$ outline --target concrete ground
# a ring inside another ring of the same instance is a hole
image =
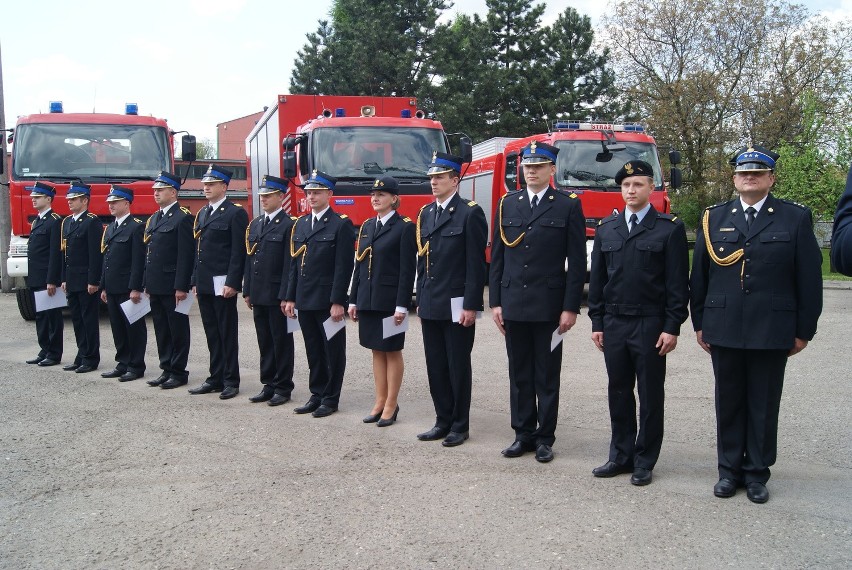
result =
[[[780,420],[779,457],[769,484],[771,499],[765,506],[750,503],[742,490],[731,500],[712,497],[716,474],[713,380],[709,357],[698,347],[688,324],[668,361],[666,439],[650,487],[631,487],[627,475],[607,480],[592,478],[591,469],[607,460],[609,428],[603,358],[590,341],[590,322],[584,313],[565,341],[559,426],[553,463],[539,465],[530,454],[518,459],[504,459],[499,451],[511,443],[505,347],[487,312],[476,328],[471,440],[453,450],[414,438],[434,423],[417,318],[412,321],[405,349],[406,369],[398,424],[383,429],[360,422],[374,402],[370,354],[358,345],[355,326],[347,324],[348,364],[340,412],[322,420],[292,413],[309,398],[303,340],[297,332],[295,400],[277,408],[247,402],[259,390],[258,351],[249,310],[240,302],[241,394],[231,401],[148,387],[143,380],[127,383],[23,364],[36,354],[34,325],[20,320],[13,295],[0,295],[3,335],[0,353],[0,569],[135,568],[686,568],[849,568],[852,564],[852,392],[849,339],[852,328],[852,290],[842,283],[825,290],[825,307],[816,339],[789,363]],[[193,308],[190,388],[206,376],[207,352],[199,317]],[[107,318],[101,318],[102,372],[111,368],[113,349]],[[149,320],[148,379],[157,375],[153,331]],[[73,332],[66,319],[65,363],[73,357]]]

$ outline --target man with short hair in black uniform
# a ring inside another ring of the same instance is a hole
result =
[[[813,231],[811,212],[804,206],[777,198],[769,192],[775,181],[774,169],[778,154],[756,146],[740,149],[731,160],[734,183],[740,197],[705,210],[695,246],[691,279],[691,316],[699,345],[711,355],[716,383],[717,448],[719,479],[713,490],[717,497],[732,497],[739,486],[745,486],[750,501],[763,504],[770,497],[765,484],[770,477],[770,466],[776,462],[778,418],[787,359],[804,349],[815,334],[822,307],[821,252]]]
[[[610,477],[632,471],[631,484],[649,485],[662,446],[664,422],[664,391],[666,355],[676,348],[681,326],[688,316],[688,248],[684,224],[671,215],[658,212],[649,201],[655,189],[655,172],[648,162],[631,159],[616,173],[615,182],[620,186],[626,208],[601,221],[596,230],[591,262],[588,300],[589,316],[592,322],[592,340],[603,353],[608,374],[608,396],[612,433],[608,462],[592,471],[596,477]],[[639,414],[638,433],[634,385],[638,385]]]
[[[337,179],[315,169],[303,188],[312,212],[298,218],[291,232],[290,248],[291,262],[284,313],[290,318],[295,318],[297,310],[308,358],[310,399],[304,405],[293,409],[296,414],[312,413],[313,417],[325,417],[337,412],[346,364],[346,330],[341,330],[328,339],[322,324],[329,319],[338,323],[344,319],[348,288],[354,267],[354,247],[356,230],[347,215],[334,212],[329,205]]]
[[[247,255],[243,286],[243,295],[246,305],[252,310],[260,356],[260,378],[263,388],[258,395],[248,398],[252,402],[267,402],[271,406],[278,406],[289,401],[293,390],[294,354],[293,333],[288,333],[284,307],[291,259],[289,253],[290,234],[294,221],[282,208],[288,181],[267,174],[263,179],[258,192],[263,213],[251,222],[247,230],[245,246]]]
[[[189,315],[174,310],[178,303],[186,299],[190,290],[190,284],[194,261],[193,217],[188,209],[181,207],[177,200],[177,194],[180,188],[180,179],[173,173],[162,171],[153,184],[154,199],[160,209],[150,216],[145,226],[146,262],[144,280],[145,292],[150,296],[151,312],[159,358],[160,376],[147,382],[149,386],[171,389],[188,384],[187,364],[190,346],[190,332]]]
[[[147,342],[147,328],[144,317],[130,324],[120,305],[129,300],[136,304],[141,300],[145,260],[143,239],[144,225],[142,221],[131,216],[130,209],[134,196],[132,189],[113,185],[106,199],[114,219],[103,231],[101,250],[104,256],[103,263],[101,300],[107,304],[113,338],[116,348],[116,365],[113,370],[100,374],[105,378],[118,378],[121,383],[141,378],[145,370],[145,354]]]
[[[486,277],[485,247],[487,240],[487,222],[482,208],[474,202],[462,199],[458,193],[463,159],[446,153],[435,153],[427,171],[435,201],[422,207],[415,222],[418,253],[416,303],[421,323],[429,387],[436,413],[435,424],[431,429],[416,436],[422,441],[443,439],[442,446],[449,447],[461,445],[469,436],[469,416],[472,387],[471,353],[474,341],[476,313],[483,309],[483,294]],[[453,320],[452,298],[462,301],[458,320]]]
[[[86,373],[97,369],[100,360],[99,347],[99,292],[103,258],[101,250],[101,239],[103,235],[103,225],[97,216],[87,211],[91,191],[90,186],[78,181],[71,183],[66,195],[71,215],[62,220],[62,248],[64,252],[63,279],[62,287],[67,296],[78,350],[74,360],[71,364],[64,366],[63,370]]]
[[[839,201],[835,215],[831,243],[831,259],[836,270],[846,275],[852,276],[852,168],[847,175],[846,188]]]
[[[561,335],[574,326],[579,312],[586,271],[585,221],[578,196],[557,190],[550,186],[551,177],[555,174],[558,147],[534,141],[522,149],[521,162],[527,189],[503,195],[494,216],[489,296],[493,320],[505,338],[509,364],[511,425],[515,433],[515,441],[501,453],[507,458],[519,457],[528,451],[535,451],[536,460],[543,463],[552,461],[558,413],[562,351],[562,342],[551,350],[552,338],[556,330]]]
[[[38,215],[32,223],[27,251],[28,261],[28,273],[26,280],[28,288],[34,292],[46,290],[49,296],[55,295],[56,289],[61,283],[62,260],[61,241],[61,217],[50,209],[55,195],[55,189],[52,185],[36,181],[34,186],[29,188],[33,205]],[[36,312],[35,316],[37,337],[40,350],[36,357],[25,362],[45,367],[57,365],[61,360],[63,349],[63,334],[64,324],[61,307]]]
[[[248,216],[243,208],[226,199],[227,186],[233,173],[225,167],[210,165],[202,180],[205,196],[210,204],[198,212],[195,219],[194,230],[197,245],[194,270],[192,282],[195,290],[210,355],[209,376],[200,387],[188,390],[191,395],[221,392],[219,398],[224,400],[235,397],[239,392],[240,376],[239,372],[237,294],[241,291],[245,260],[245,233],[248,223]],[[224,280],[221,290],[214,282]]]

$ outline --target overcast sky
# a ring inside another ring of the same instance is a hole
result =
[[[187,130],[201,139],[215,140],[216,124],[257,112],[272,104],[279,93],[287,93],[295,52],[306,43],[305,35],[316,30],[318,20],[327,19],[332,0],[314,0],[307,2],[256,0],[150,0],[139,2],[92,0],[21,0],[4,2],[0,35],[7,128],[14,126],[16,116],[47,111],[50,100],[63,100],[65,112],[123,112],[125,102],[137,102],[140,114],[167,118],[173,130]],[[550,0],[542,23],[548,24],[569,5],[596,21],[608,6],[608,0]],[[815,12],[826,12],[832,17],[852,17],[852,0],[810,0],[802,2]],[[453,12],[486,14],[485,0],[456,0]]]

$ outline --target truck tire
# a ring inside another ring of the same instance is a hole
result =
[[[28,288],[16,288],[16,294],[19,311],[23,319],[29,321],[34,320],[36,315],[34,298],[32,291]]]

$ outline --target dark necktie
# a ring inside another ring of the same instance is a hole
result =
[[[380,219],[378,220],[377,221],[376,230],[376,234],[378,234],[381,230],[383,226],[383,225]]]
[[[119,228],[119,222],[116,220],[114,224],[114,232],[117,232]]]
[[[531,203],[531,211],[535,211],[539,201],[539,199],[538,195],[534,195],[532,200]]]
[[[439,205],[437,208],[436,212],[435,223],[437,223],[440,217],[443,210],[443,208]]]
[[[205,221],[209,220],[212,215],[213,211],[213,209],[212,205],[208,205],[206,209]]]
[[[269,216],[264,216],[264,218],[262,224],[262,230],[265,230],[267,226],[269,223]]]
[[[746,219],[748,228],[750,228],[751,227],[753,223],[755,218],[756,210],[755,208],[750,206],[746,210]]]
[[[155,218],[154,223],[157,224],[162,220],[163,216],[163,211],[161,208],[157,213]]]
[[[312,222],[311,229],[313,230],[316,226],[318,220],[317,219],[315,216],[312,216]]]
[[[630,217],[630,223],[629,234],[631,234],[635,229],[638,224],[638,217],[634,212]]]

